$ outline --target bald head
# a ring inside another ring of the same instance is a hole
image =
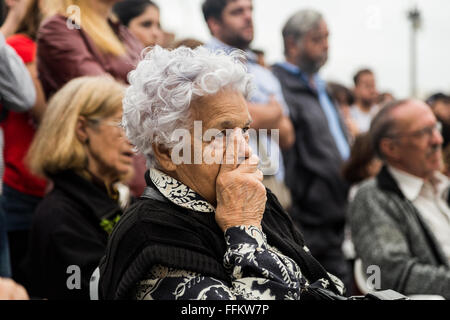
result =
[[[426,178],[434,171],[440,169],[442,161],[441,154],[442,137],[440,133],[437,129],[437,120],[428,105],[421,101],[417,100],[402,100],[391,103],[381,110],[373,120],[371,126],[370,133],[376,152],[380,156],[389,164],[399,169],[421,178]]]

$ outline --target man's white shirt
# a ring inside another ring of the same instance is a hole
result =
[[[440,245],[450,264],[450,207],[448,206],[447,199],[449,193],[450,181],[448,177],[439,172],[435,172],[432,181],[427,181],[391,166],[388,166],[388,169],[397,183],[400,189],[406,198],[412,202]]]

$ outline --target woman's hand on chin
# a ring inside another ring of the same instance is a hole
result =
[[[256,155],[252,155],[247,143],[239,130],[235,130],[230,138],[230,141],[226,149],[218,176],[216,182],[217,206],[215,218],[218,225],[224,232],[230,227],[243,225],[261,227],[261,223],[267,199],[266,194],[266,189],[262,183],[263,177],[262,173],[258,168],[259,159]],[[240,163],[239,159],[245,159]]]

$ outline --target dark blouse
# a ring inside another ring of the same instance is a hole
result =
[[[298,300],[302,291],[312,284],[308,281],[297,263],[274,247],[267,243],[267,239],[263,231],[255,227],[237,226],[228,229],[224,235],[226,249],[223,259],[223,265],[231,281],[227,282],[220,279],[195,272],[160,265],[156,265],[149,270],[147,277],[137,284],[135,298],[139,300],[155,299],[170,300],[184,300],[188,299],[201,300],[207,299],[220,300],[254,300],[265,299]],[[160,193],[171,202],[179,206],[205,215],[214,214],[214,207],[204,200],[194,191],[182,183],[155,169],[150,169],[150,178]],[[342,294],[344,288],[342,282],[337,278],[329,274],[329,278]],[[325,288],[330,288],[329,280],[321,279],[313,285]],[[309,251],[306,245],[302,250]]]
[[[29,280],[25,285],[32,296],[41,298],[56,299],[89,299],[89,281],[92,273],[97,266],[104,253],[109,234],[122,213],[119,203],[109,197],[106,188],[89,181],[73,171],[69,170],[51,176],[54,186],[53,190],[45,196],[38,206],[34,214],[29,246],[29,251],[24,266]]]

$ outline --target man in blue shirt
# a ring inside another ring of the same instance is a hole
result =
[[[349,147],[346,128],[334,103],[327,91],[326,83],[319,77],[318,72],[328,59],[328,27],[321,14],[312,10],[303,10],[296,13],[288,20],[283,29],[283,33],[286,61],[273,67],[274,74],[280,81],[285,99],[289,107],[290,115],[295,130],[296,140],[294,147],[284,153],[286,169],[286,184],[291,189],[293,202],[290,212],[294,221],[302,231],[307,245],[312,253],[327,270],[342,279],[345,283],[349,284],[349,268],[345,261],[341,247],[344,239],[345,216],[348,187],[341,177],[341,165],[349,156]]]
[[[244,50],[247,55],[247,64],[248,72],[254,76],[255,90],[248,107],[253,121],[251,125],[254,130],[266,129],[269,135],[259,134],[257,139],[250,139],[251,148],[258,154],[264,165],[260,168],[265,175],[264,182],[275,194],[284,207],[290,207],[290,194],[284,183],[285,172],[281,149],[288,149],[293,145],[295,138],[293,127],[289,115],[289,110],[284,100],[279,82],[270,71],[258,64],[256,55],[249,48],[254,36],[253,21],[253,9],[252,0],[206,0],[202,7],[205,20],[213,37],[210,42],[205,45],[212,50],[223,50],[227,52],[236,49]],[[276,135],[272,130],[279,130],[279,140],[275,139]]]

